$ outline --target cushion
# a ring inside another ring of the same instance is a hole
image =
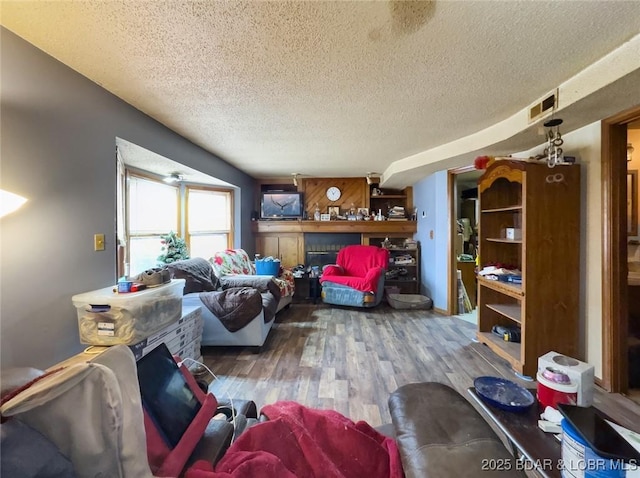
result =
[[[455,390],[444,384],[432,382],[405,384],[391,394],[388,402],[405,473],[407,478],[475,477],[506,476],[525,477],[524,473],[516,469],[514,460],[492,428],[468,401]],[[509,466],[498,470],[481,471],[482,461],[491,459]]]
[[[53,443],[40,433],[16,419],[11,419],[0,425],[0,446],[2,450],[0,454],[0,467],[3,475],[15,477],[30,478],[72,478],[76,477],[72,464],[58,449]]]
[[[392,293],[387,295],[387,299],[390,305],[395,309],[429,309],[432,305],[432,300],[428,297],[417,294],[406,294]]]
[[[34,380],[44,374],[44,371],[38,369],[27,367],[16,367],[12,368],[2,369],[0,376],[0,396],[4,397],[10,392],[22,387],[31,381]]]
[[[185,294],[196,292],[216,291],[220,286],[218,278],[213,272],[211,264],[206,260],[202,258],[193,258],[174,262],[166,266],[171,271],[172,277],[186,279],[184,293]]]
[[[95,476],[96,470],[100,470],[103,476],[116,477],[132,476],[146,478],[152,476],[145,452],[144,423],[134,356],[128,346],[118,345],[109,348],[90,362],[78,363],[41,377],[15,396],[2,404],[0,410],[4,417],[13,416],[45,436],[72,462],[74,469],[79,476]]]
[[[255,274],[255,268],[248,255],[243,249],[228,249],[223,251],[217,252],[209,260],[217,277],[221,277],[225,275],[246,274]]]

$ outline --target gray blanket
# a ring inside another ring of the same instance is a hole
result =
[[[178,261],[167,265],[167,268],[172,272],[172,277],[186,280],[184,290],[184,294],[195,292],[212,291],[220,289],[219,280],[215,275],[209,262],[202,258],[194,258],[192,259]]]
[[[251,287],[256,289],[262,293],[270,292],[275,299],[276,303],[280,301],[281,297],[281,292],[277,283],[273,280],[273,276],[255,275],[227,275],[220,278],[220,283],[223,289],[234,287]]]

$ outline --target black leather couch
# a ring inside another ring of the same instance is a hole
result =
[[[455,390],[444,384],[432,382],[407,384],[392,393],[389,399],[389,406],[395,436],[400,452],[406,478],[419,478],[435,477],[439,478],[484,477],[525,477],[524,473],[516,471],[515,458],[509,453],[500,439],[489,425],[470,403]],[[511,470],[507,471],[482,469],[489,460],[495,460]],[[511,466],[507,465],[509,459]]]

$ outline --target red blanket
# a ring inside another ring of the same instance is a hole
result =
[[[337,265],[329,265],[324,268],[320,281],[322,283],[327,282],[331,282],[343,285],[357,290],[363,292],[371,292],[376,293],[380,276],[385,273],[389,259],[389,251],[376,246],[362,245],[351,245],[343,248],[338,252],[337,261]]]
[[[262,413],[269,417],[269,421],[257,424],[245,431],[229,449],[213,471],[210,463],[199,461],[186,473],[185,478],[360,478],[403,478],[403,473],[399,454],[395,441],[378,433],[365,422],[355,423],[335,411],[313,410],[293,402],[279,402],[262,408]]]

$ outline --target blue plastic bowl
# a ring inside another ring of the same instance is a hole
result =
[[[527,389],[514,382],[503,378],[487,376],[483,376],[475,379],[474,384],[476,391],[485,401],[494,406],[507,411],[524,411],[535,403],[535,398]]]

